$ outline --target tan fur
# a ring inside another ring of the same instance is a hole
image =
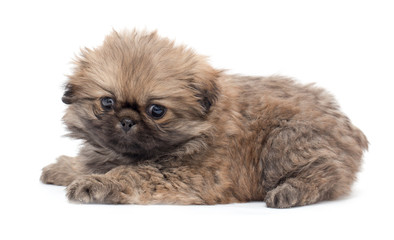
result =
[[[337,198],[348,193],[360,167],[363,150],[367,149],[368,143],[362,132],[356,128],[340,110],[332,96],[323,90],[312,85],[303,86],[287,78],[278,76],[266,77],[251,77],[232,75],[212,68],[203,57],[182,46],[175,46],[173,42],[154,33],[132,31],[119,33],[115,32],[108,36],[101,47],[91,50],[85,49],[75,63],[76,67],[67,84],[63,100],[69,106],[63,119],[72,137],[85,140],[85,144],[76,158],[61,156],[57,162],[43,169],[41,180],[45,183],[67,186],[68,199],[86,203],[183,204],[211,204],[256,201],[266,201],[268,207],[281,208],[304,205]],[[167,110],[163,118],[155,120],[146,113],[151,103],[164,106]],[[110,110],[103,109],[100,102],[103,97],[112,97],[117,104]],[[129,132],[122,131],[121,118],[130,118],[134,124]]]

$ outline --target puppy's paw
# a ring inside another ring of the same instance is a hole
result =
[[[40,181],[46,184],[51,184],[63,186],[67,186],[69,184],[74,180],[76,176],[76,172],[71,168],[69,163],[72,158],[65,156],[61,156],[57,159],[57,163],[54,163],[47,166],[42,169],[42,173],[40,179]]]
[[[42,169],[42,173],[40,179],[40,181],[46,184],[54,184],[54,183],[56,180],[57,170],[56,172],[54,164],[50,164]]]
[[[103,175],[91,175],[87,176],[81,177],[72,182],[67,188],[67,196],[70,201],[75,201],[83,203],[111,203],[115,204],[120,203],[125,203],[126,195],[122,190],[121,185],[115,181]]]
[[[267,207],[274,208],[287,208],[291,207],[296,206],[299,200],[300,195],[298,190],[288,183],[283,183],[267,193],[265,200]]]
[[[47,184],[52,184],[62,186],[66,186],[70,183],[71,183],[75,176],[74,174],[67,172],[62,169],[59,169],[59,167],[57,163],[53,164],[51,164],[42,169],[42,173],[40,179],[41,182]]]

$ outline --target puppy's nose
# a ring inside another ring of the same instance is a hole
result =
[[[126,118],[120,121],[120,122],[123,130],[127,133],[131,128],[134,124],[132,120],[128,118]]]

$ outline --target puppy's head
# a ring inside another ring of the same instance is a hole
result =
[[[210,122],[206,120],[219,94],[216,82],[219,72],[210,67],[206,62],[204,58],[195,54],[191,50],[181,46],[174,46],[173,42],[159,37],[156,33],[134,32],[115,33],[107,36],[102,46],[92,50],[84,49],[80,57],[75,61],[76,67],[73,74],[69,78],[62,101],[69,105],[65,115],[64,120],[73,137],[84,139],[93,145],[110,149],[119,153],[142,159],[164,154],[177,148],[191,140],[205,135],[212,126]]]

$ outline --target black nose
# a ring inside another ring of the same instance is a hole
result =
[[[127,118],[124,119],[120,121],[120,122],[123,130],[127,133],[131,128],[134,124],[132,120]]]

